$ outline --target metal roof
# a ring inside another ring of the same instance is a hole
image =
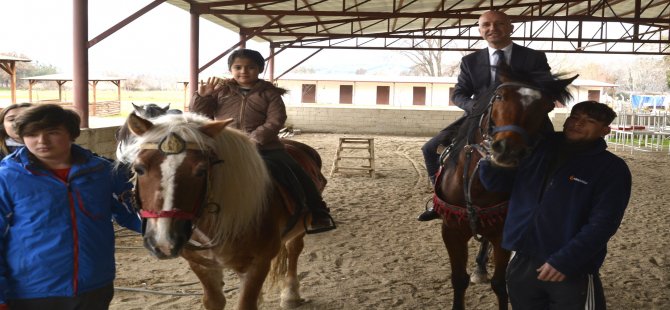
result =
[[[352,48],[398,50],[416,49],[431,50],[474,50],[484,46],[476,25],[479,15],[488,10],[500,10],[509,15],[516,27],[512,37],[516,43],[544,51],[566,53],[670,54],[670,0],[443,0],[198,0],[166,0],[171,4],[193,13],[250,39],[267,41],[275,48]],[[439,39],[430,43],[425,38]]]

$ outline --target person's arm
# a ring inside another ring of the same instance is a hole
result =
[[[250,138],[261,146],[269,142],[276,142],[278,133],[283,128],[287,118],[285,105],[279,92],[268,91],[268,105],[265,122],[252,131],[250,133]]]
[[[221,79],[214,77],[209,77],[206,83],[205,83],[200,86],[198,91],[192,96],[189,108],[191,112],[202,114],[214,120],[218,108],[217,95],[222,86],[221,85]]]
[[[465,60],[462,60],[460,66],[460,72],[458,76],[458,80],[453,92],[452,96],[452,100],[458,107],[462,109],[468,113],[470,113],[474,104],[472,97],[475,93],[471,69]]]
[[[8,289],[8,282],[6,276],[8,272],[6,253],[7,250],[5,246],[7,237],[11,224],[11,215],[13,212],[9,206],[11,205],[8,201],[7,197],[8,193],[4,191],[6,188],[2,187],[3,193],[0,197],[0,310],[6,302],[6,293]]]
[[[536,51],[536,53],[538,53],[537,59],[534,65],[534,70],[532,71],[541,72],[545,72],[549,73],[550,76],[551,74],[551,67],[549,66],[547,58],[545,53],[540,51]]]
[[[547,262],[562,273],[568,275],[573,274],[588,262],[597,254],[606,249],[607,243],[618,229],[629,201],[631,190],[631,173],[623,160],[619,159],[605,169],[605,174],[598,177],[602,181],[597,184],[591,202],[592,206],[590,210],[586,224],[581,229],[565,246],[549,257]]]
[[[111,177],[113,184],[112,211],[112,216],[117,223],[122,226],[137,232],[141,234],[141,220],[139,214],[132,206],[132,195],[131,191],[133,187],[129,180],[129,171],[127,166],[123,165],[111,171]]]
[[[511,192],[516,177],[517,169],[503,168],[493,165],[489,159],[482,159],[479,163],[479,177],[482,184],[487,191],[498,192]]]

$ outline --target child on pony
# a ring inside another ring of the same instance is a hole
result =
[[[304,203],[312,214],[311,226],[305,228],[307,233],[315,233],[328,231],[336,228],[335,224],[329,214],[329,210],[323,200],[319,191],[313,181],[300,165],[288,154],[278,136],[279,130],[283,128],[287,117],[284,103],[281,97],[286,91],[277,87],[271,83],[258,78],[259,73],[263,71],[265,60],[258,51],[247,49],[240,49],[233,52],[228,59],[228,67],[234,78],[230,79],[208,78],[207,82],[201,85],[197,93],[193,96],[190,107],[190,111],[202,114],[217,120],[233,119],[231,126],[247,133],[251,139],[256,145],[270,172],[275,179],[293,193],[301,187],[303,192],[296,197],[304,196]]]

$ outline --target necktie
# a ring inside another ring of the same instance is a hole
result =
[[[503,50],[497,50],[493,53],[498,56],[496,64],[494,80],[494,84],[498,85],[499,84],[501,83],[499,77],[499,69],[503,63],[506,63],[505,58],[505,54]]]

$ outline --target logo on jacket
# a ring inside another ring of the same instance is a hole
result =
[[[588,185],[588,182],[584,180],[578,178],[574,176],[570,176],[569,179],[571,181],[573,181],[578,182],[583,184]]]

